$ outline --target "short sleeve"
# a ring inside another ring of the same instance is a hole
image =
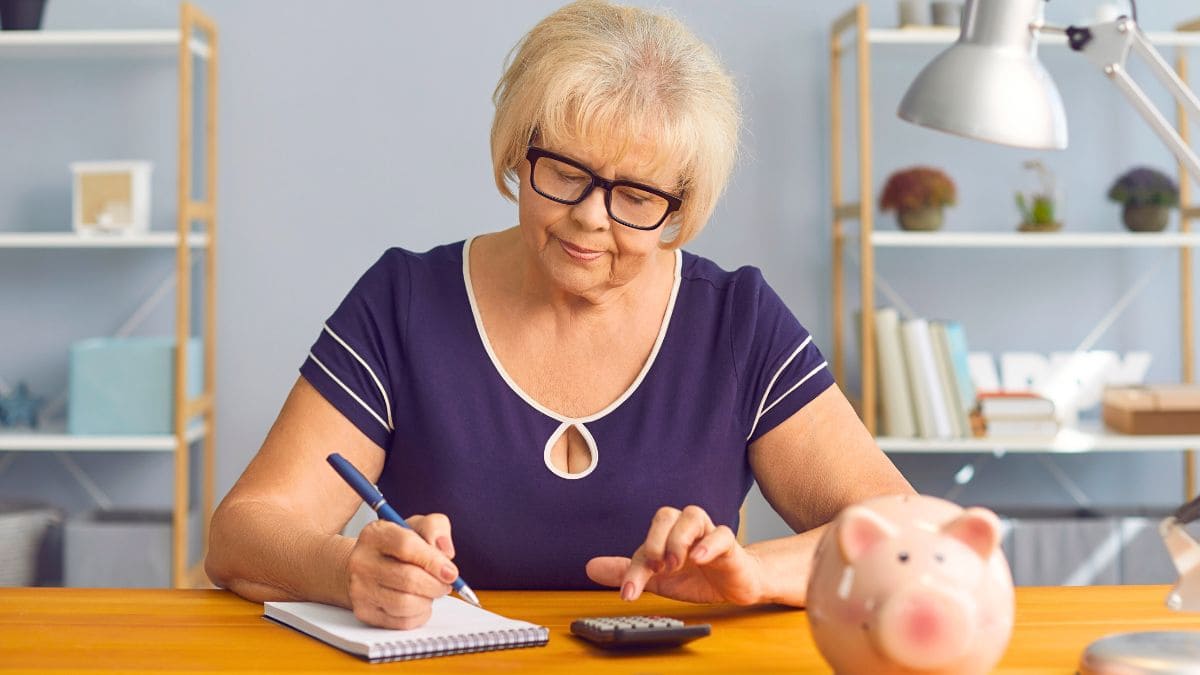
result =
[[[748,445],[786,420],[834,383],[828,364],[809,333],[800,323],[755,267],[746,267],[737,271],[735,285],[730,300],[734,304],[731,310],[731,340],[738,377],[738,405]]]
[[[392,415],[397,406],[392,390],[393,377],[401,367],[404,317],[407,313],[409,277],[406,254],[399,249],[391,249],[364,273],[326,322],[300,369],[301,374],[327,400],[370,439],[385,450],[390,447],[394,427]]]

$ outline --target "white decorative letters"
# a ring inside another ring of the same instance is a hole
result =
[[[978,391],[1034,391],[1055,401],[1059,418],[1069,422],[1079,411],[1092,408],[1100,403],[1105,385],[1121,386],[1138,384],[1144,381],[1152,360],[1152,355],[1142,351],[1128,352],[1123,358],[1115,352],[1098,350],[1082,352],[1054,352],[1048,356],[1031,352],[1006,352],[1000,354],[1000,372],[998,378],[993,355],[983,352],[971,352],[968,359],[971,379]]]

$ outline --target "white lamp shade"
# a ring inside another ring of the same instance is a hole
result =
[[[1067,127],[1061,98],[1053,81],[1037,59],[1037,37],[1030,24],[1040,22],[1044,0],[967,0],[959,40],[925,67],[910,86],[897,111],[902,119],[924,126],[980,140],[1033,149],[1060,149],[1067,147]]]

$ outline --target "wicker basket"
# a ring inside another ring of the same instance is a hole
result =
[[[31,586],[39,583],[39,562],[45,537],[51,527],[61,524],[63,516],[60,510],[46,505],[23,502],[0,502],[0,586]]]

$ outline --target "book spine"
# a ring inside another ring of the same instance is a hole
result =
[[[883,425],[883,434],[887,436],[909,438],[917,436],[917,424],[909,375],[902,345],[900,324],[898,312],[893,308],[884,308],[876,311],[876,335],[879,371]]]
[[[955,373],[955,379],[961,406],[969,413],[975,406],[977,402],[977,393],[970,374],[968,348],[964,330],[960,322],[954,321],[947,321],[945,325],[946,336]]]
[[[983,397],[980,403],[980,409],[985,418],[991,419],[1010,418],[1054,417],[1055,409],[1053,402],[1048,399],[1037,397]]]
[[[936,438],[935,427],[925,383],[920,375],[917,339],[913,335],[914,330],[908,321],[903,321],[901,325],[902,346],[906,363],[906,371],[909,375],[908,380],[916,421],[917,433],[920,438]]]
[[[934,348],[934,353],[940,384],[947,413],[952,425],[955,437],[962,438],[970,437],[970,426],[967,416],[967,411],[961,406],[944,323],[939,321],[930,322],[931,335]]]
[[[929,428],[923,430],[923,437],[934,438],[952,438],[954,432],[949,418],[937,371],[928,321],[922,319],[913,319],[903,322],[903,328],[911,367],[914,374],[913,381],[919,389],[918,410],[924,410],[922,416],[927,418]]]
[[[1052,419],[1043,419],[1039,420],[988,420],[986,424],[987,436],[1008,436],[1043,437],[1054,436],[1060,430],[1057,422]]]

